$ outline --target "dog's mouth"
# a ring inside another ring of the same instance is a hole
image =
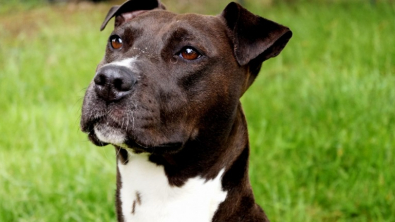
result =
[[[89,132],[88,135],[89,140],[95,145],[98,146],[105,146],[109,144],[110,143],[103,142],[99,140],[93,131],[91,132]]]
[[[130,133],[123,129],[115,123],[111,122],[111,123],[104,121],[100,119],[89,122],[89,127],[86,127],[83,131],[87,133],[89,139],[94,145],[102,147],[111,144],[119,149],[123,149],[132,151],[135,153],[144,153],[166,154],[175,153],[181,150],[183,146],[184,142],[170,142],[155,144],[146,144],[142,143],[136,135]]]
[[[126,133],[121,130],[121,129],[117,124],[113,122],[109,122],[104,119],[104,117],[99,117],[101,118],[96,118],[91,120],[85,124],[82,125],[82,131],[88,134],[88,137],[90,141],[94,144],[98,146],[105,146],[109,144],[115,144],[120,145],[124,143]]]

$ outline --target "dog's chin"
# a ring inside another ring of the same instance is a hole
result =
[[[125,143],[126,139],[126,133],[121,129],[107,125],[108,124],[96,124],[93,129],[94,133],[99,141],[109,144],[119,145],[119,146]]]
[[[134,139],[130,139],[125,131],[119,128],[114,127],[106,124],[95,124],[92,131],[87,135],[91,141],[91,142],[98,146],[105,146],[111,144],[119,148],[125,149],[137,153],[142,153],[165,154],[169,154],[176,153],[181,150],[183,146],[183,142],[169,142],[160,144],[150,145],[143,144]]]

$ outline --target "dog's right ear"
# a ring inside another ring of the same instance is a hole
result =
[[[166,9],[164,5],[158,0],[129,0],[120,5],[113,6],[109,11],[105,18],[105,19],[101,26],[100,31],[104,30],[104,29],[111,18],[115,16],[115,27],[119,26],[125,22],[130,20],[137,16],[139,14],[144,11],[156,9],[161,9],[165,10]]]

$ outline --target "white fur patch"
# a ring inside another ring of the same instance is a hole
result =
[[[118,162],[118,166],[121,177],[122,186],[120,192],[120,196],[122,204],[122,213],[126,222],[211,222],[215,212],[218,208],[219,204],[225,200],[227,192],[223,191],[221,183],[224,169],[220,171],[216,178],[207,181],[201,177],[191,178],[181,187],[170,186],[163,166],[159,166],[153,163],[148,160],[148,154],[138,154],[129,153],[129,161],[126,166]]]
[[[131,57],[133,58],[129,58],[118,61],[116,61],[106,64],[103,66],[102,65],[102,69],[103,67],[112,65],[119,66],[123,66],[130,69],[135,67],[133,65],[133,64],[137,59],[137,57]]]
[[[107,125],[102,124],[98,124],[94,126],[94,130],[95,134],[100,141],[117,145],[123,144],[125,141],[126,137],[125,133],[121,130],[117,128],[112,127]]]

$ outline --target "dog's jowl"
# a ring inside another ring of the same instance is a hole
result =
[[[93,143],[99,146],[113,144],[117,155],[117,181],[116,202],[118,221],[149,222],[206,222],[210,221],[233,222],[268,221],[266,215],[255,202],[248,176],[249,145],[246,122],[239,99],[252,83],[260,71],[262,62],[279,54],[293,34],[288,28],[253,14],[236,3],[231,3],[217,16],[190,14],[177,14],[170,12],[157,0],[130,0],[119,6],[111,7],[101,27],[103,30],[111,18],[115,17],[115,27],[108,39],[105,56],[98,66],[94,77],[86,92],[82,108],[81,127]]]

